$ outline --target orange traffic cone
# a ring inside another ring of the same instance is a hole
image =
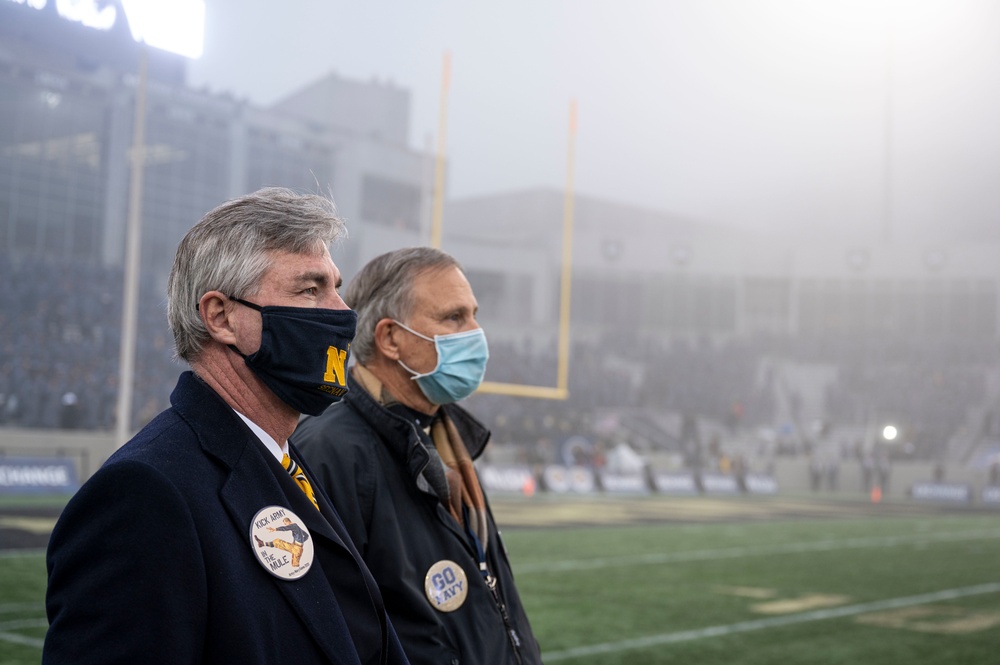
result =
[[[536,484],[533,477],[528,477],[525,481],[523,485],[522,490],[524,495],[530,497],[534,495],[536,487]]]
[[[877,504],[881,502],[882,498],[882,491],[880,486],[876,485],[872,489],[870,494],[871,502]]]

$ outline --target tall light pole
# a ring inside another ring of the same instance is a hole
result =
[[[132,145],[130,151],[130,178],[128,215],[126,229],[126,247],[124,271],[124,290],[122,314],[122,330],[120,351],[115,444],[119,448],[128,441],[131,431],[131,417],[134,381],[138,295],[140,277],[142,196],[145,159],[146,94],[148,70],[148,56],[146,44],[140,44],[139,74],[135,95]]]

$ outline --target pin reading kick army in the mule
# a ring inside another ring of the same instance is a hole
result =
[[[314,557],[314,546],[301,518],[289,509],[279,506],[269,506],[260,510],[252,520],[250,529],[251,545],[260,563],[269,573],[281,579],[292,580],[297,579],[305,575],[311,567]],[[288,536],[279,537],[284,534]]]

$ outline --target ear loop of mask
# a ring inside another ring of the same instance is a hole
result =
[[[411,374],[411,380],[415,380],[432,374],[439,368],[441,356],[435,339],[422,334],[410,328],[404,324],[392,318],[392,321],[407,331],[416,336],[427,341],[434,343],[437,358],[435,366],[431,371],[421,374],[413,370],[400,360],[396,360],[405,370]]]

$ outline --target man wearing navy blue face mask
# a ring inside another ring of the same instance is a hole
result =
[[[384,254],[370,261],[350,283],[344,299],[359,315],[352,355],[357,363],[350,369],[347,396],[317,417],[305,419],[291,438],[331,498],[381,590],[390,617],[409,660],[415,663],[540,664],[540,651],[516,589],[507,555],[472,464],[487,444],[489,431],[457,403],[475,391],[484,377],[489,345],[476,319],[478,303],[460,266],[451,256],[432,248],[409,248]]]
[[[377,586],[333,508],[288,440],[302,413],[318,413],[346,393],[346,362],[357,319],[339,296],[340,274],[328,246],[346,231],[329,198],[270,188],[224,203],[205,215],[181,240],[168,282],[168,315],[178,354],[192,369],[181,374],[168,408],[119,449],[70,500],[51,536],[47,560],[49,575],[46,604],[50,624],[41,661],[46,664],[304,663],[403,665],[407,662],[388,617]],[[294,542],[268,534],[291,530]]]

